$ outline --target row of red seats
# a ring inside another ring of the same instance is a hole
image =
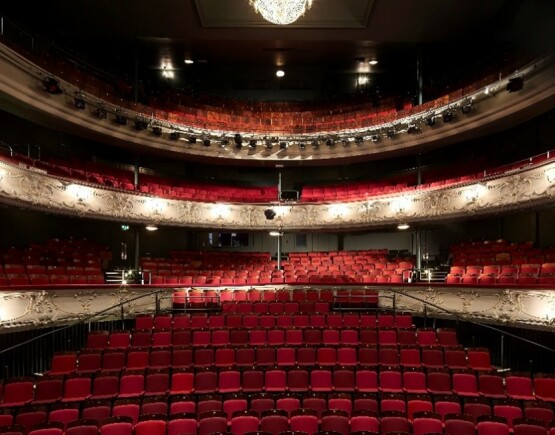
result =
[[[262,327],[267,328],[281,327],[348,328],[412,328],[412,315],[408,313],[399,313],[395,314],[386,312],[375,313],[359,312],[306,314],[288,313],[282,311],[274,314],[258,313],[251,310],[249,312],[234,314],[195,314],[155,315],[139,315],[135,320],[135,330],[166,330],[190,328],[194,329],[207,328],[239,328],[243,327],[250,328]],[[455,335],[455,330],[448,328],[438,328],[437,335],[439,342],[447,344]],[[108,331],[92,331],[91,334],[106,335]],[[237,302],[236,304],[249,306],[249,303]]]
[[[37,275],[33,274],[29,275],[25,274],[0,274],[0,286],[36,285],[66,285],[70,284],[83,285],[94,285],[105,284],[105,280],[103,274],[97,275],[51,275],[41,274]]]

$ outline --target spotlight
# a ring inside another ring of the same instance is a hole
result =
[[[444,123],[448,123],[452,121],[454,116],[452,112],[448,110],[443,113],[442,118]]]
[[[317,140],[313,140],[311,143],[312,147],[314,148],[318,148],[319,146],[319,142]]]
[[[330,147],[334,146],[335,142],[332,138],[328,138],[326,141],[326,145],[329,147]]]
[[[380,137],[379,136],[375,134],[375,135],[370,136],[371,141],[375,143],[379,141]]]
[[[431,116],[425,119],[425,121],[426,125],[431,127],[435,125],[435,118],[432,116]]]
[[[272,209],[266,209],[264,212],[264,214],[267,220],[273,220],[276,215],[275,211]]]
[[[304,150],[306,146],[305,142],[299,142],[298,145],[299,149],[303,149]]]
[[[256,140],[254,139],[250,139],[249,142],[249,147],[251,148],[255,148],[256,146]]]
[[[180,139],[180,132],[176,131],[172,131],[169,136],[170,140],[172,140],[176,141]]]
[[[407,132],[408,134],[412,134],[416,133],[420,131],[419,127],[414,123],[410,123],[407,128]]]
[[[211,143],[210,139],[206,138],[204,139],[203,140],[203,146],[208,147],[210,147]]]
[[[356,136],[355,139],[355,144],[357,144],[358,145],[363,143],[364,142],[364,138],[361,136]]]
[[[86,105],[85,100],[81,97],[75,97],[74,100],[74,105],[76,109],[80,110],[84,110]]]
[[[523,77],[516,77],[509,79],[508,84],[507,82],[506,90],[510,93],[519,91],[524,88],[523,87]]]
[[[467,102],[461,106],[461,109],[462,113],[467,115],[471,113],[472,109],[472,103],[473,102],[469,101]]]
[[[61,88],[60,87],[58,80],[57,80],[52,77],[46,77],[42,82],[44,88],[48,93],[53,94],[60,94],[63,92]]]
[[[119,125],[127,125],[127,118],[124,116],[120,114],[117,114],[115,120],[115,122]]]
[[[283,141],[281,141],[279,145],[281,147],[279,148],[283,150],[287,149],[288,145],[287,142]]]
[[[162,128],[158,126],[154,126],[153,128],[152,126],[152,133],[157,136],[161,136],[162,134]]]
[[[145,120],[137,119],[134,121],[134,125],[136,129],[140,131],[148,128],[148,124]]]
[[[235,134],[234,137],[234,142],[237,149],[243,148],[242,147],[242,136],[239,134]]]
[[[393,129],[388,129],[386,133],[387,137],[391,139],[395,137],[396,135],[396,131]]]
[[[188,139],[189,144],[195,144],[197,140],[196,136],[192,135],[194,136],[190,136]]]

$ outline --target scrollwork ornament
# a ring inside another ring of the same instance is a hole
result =
[[[32,174],[28,174],[26,175],[19,175],[15,178],[19,178],[19,184],[20,190],[17,192],[18,196],[32,204],[36,205],[39,204],[44,204],[50,207],[53,205],[52,199],[54,192],[54,186],[43,177]]]
[[[457,295],[462,301],[462,311],[465,313],[469,313],[473,302],[481,297],[480,293],[476,291],[471,289],[467,290],[460,289],[457,291]]]
[[[312,206],[300,206],[294,208],[293,212],[299,215],[298,219],[300,223],[301,222],[303,227],[308,227],[322,223],[321,222],[320,217],[321,213],[318,209]]]
[[[107,192],[103,197],[108,212],[113,215],[119,217],[129,217],[130,215],[134,215],[134,209],[136,202],[130,195],[121,193]]]
[[[91,308],[92,302],[96,299],[97,295],[95,291],[87,292],[80,291],[76,293],[75,292],[74,297],[81,306],[82,310],[83,311],[79,313],[79,317],[84,317],[91,313]]]
[[[524,199],[529,196],[531,182],[530,177],[519,174],[509,178],[498,184],[499,198],[499,203],[514,203]]]
[[[428,195],[421,199],[423,207],[422,206],[421,214],[433,216],[436,216],[444,214],[454,209],[452,202],[454,195],[450,192],[436,191],[438,192],[432,192]]]
[[[257,209],[255,207],[250,206],[241,208],[240,213],[240,218],[245,222],[251,227],[259,226],[257,220],[258,213],[256,213]]]
[[[498,319],[502,321],[507,322],[513,321],[515,317],[515,313],[523,310],[522,296],[520,292],[512,291],[507,289],[497,294],[497,303],[493,307],[494,312],[494,316]]]
[[[363,203],[359,206],[358,213],[361,217],[361,221],[365,223],[369,223],[374,222],[378,220],[378,216],[382,209],[382,204],[377,201],[372,202],[367,202]]]
[[[41,292],[32,294],[29,301],[31,308],[30,313],[34,318],[32,322],[39,325],[43,325],[51,323],[55,323],[58,317],[58,311],[53,301],[57,294],[52,294],[42,290]]]

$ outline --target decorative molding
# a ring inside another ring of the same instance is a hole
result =
[[[391,287],[375,286],[364,287],[378,291],[380,295],[379,301],[380,307],[391,309],[393,305],[393,293],[396,298],[395,304],[398,310],[407,311],[420,315],[424,314],[424,301],[448,310],[453,313],[487,323],[542,329],[555,331],[555,292],[551,290],[491,288],[471,288],[447,286],[436,286],[407,285]],[[152,287],[130,286],[132,287],[115,287],[111,290],[103,288],[25,291],[8,290],[0,292],[0,331],[6,332],[13,330],[62,325],[85,320],[95,313],[103,313],[93,321],[121,319],[122,311],[117,305],[126,301],[132,301],[124,306],[123,314],[125,318],[131,318],[143,313],[153,313],[155,306],[155,298]],[[166,310],[170,308],[172,289],[168,289],[159,298],[161,310]],[[443,311],[428,305],[427,314],[433,317],[443,317],[448,316]],[[260,290],[289,289],[293,290],[299,287],[287,286],[264,286]],[[340,287],[331,287],[337,291]]]
[[[553,203],[555,198],[555,180],[551,175],[555,170],[555,163],[549,161],[478,182],[437,189],[404,191],[390,196],[382,196],[360,201],[317,204],[296,203],[292,204],[262,204],[212,203],[160,198],[133,192],[118,190],[92,184],[79,183],[32,170],[24,165],[17,166],[0,160],[0,202],[42,211],[107,220],[201,228],[220,228],[248,230],[333,230],[339,228],[368,228],[396,224],[401,221],[408,223],[498,213],[516,209]],[[266,220],[264,212],[270,206],[276,213],[274,220]]]

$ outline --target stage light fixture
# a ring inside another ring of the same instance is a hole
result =
[[[425,119],[425,122],[427,126],[431,127],[435,125],[435,118],[433,116],[429,116],[429,117]]]
[[[127,118],[124,116],[120,114],[117,114],[115,118],[115,120],[116,124],[121,125],[127,125]]]
[[[306,146],[305,142],[299,142],[298,145],[299,149],[303,149],[303,151],[306,147]]]
[[[267,220],[273,220],[276,215],[275,211],[272,209],[266,209],[264,212],[264,214]]]
[[[344,146],[348,146],[349,144],[349,143],[347,139],[343,139],[342,138],[341,143]]]
[[[461,111],[462,113],[467,115],[471,113],[472,109],[472,101],[469,101],[467,102],[461,106]]]
[[[180,132],[176,131],[172,131],[169,136],[170,140],[172,140],[176,141],[180,139]]]
[[[203,146],[208,147],[212,146],[211,145],[211,140],[207,138],[203,139]]]
[[[162,128],[158,126],[154,126],[153,128],[152,126],[152,133],[157,136],[161,136],[162,134]]]
[[[361,136],[356,136],[355,139],[355,144],[357,144],[358,145],[363,143],[364,142],[364,138]]]
[[[520,91],[523,87],[523,77],[516,77],[509,79],[509,80],[507,84],[506,89],[509,93]]]
[[[52,77],[46,77],[42,82],[44,88],[48,93],[53,94],[60,94],[63,92],[59,84],[59,81],[55,79]]]
[[[453,113],[449,110],[448,110],[443,113],[442,118],[444,123],[448,123],[452,121],[454,117]]]
[[[256,140],[254,139],[250,139],[249,142],[249,147],[251,148],[255,148],[256,146]]]
[[[271,139],[266,139],[265,141],[265,145],[266,149],[271,150],[273,147],[273,143]]]
[[[193,136],[189,136],[188,140],[189,144],[195,144],[197,140],[196,136],[192,135]]]
[[[134,121],[134,125],[136,129],[140,131],[148,128],[148,124],[145,120],[137,119]]]
[[[420,131],[419,127],[414,123],[410,123],[407,128],[407,132],[408,134],[412,134],[416,133]]]
[[[375,134],[370,136],[371,141],[375,143],[379,141],[380,138],[379,135],[378,135]]]
[[[284,150],[288,148],[288,146],[287,142],[283,141],[282,141],[279,143],[280,149]]]
[[[312,147],[314,148],[318,148],[319,146],[319,142],[317,140],[313,140],[311,143]]]
[[[107,112],[105,109],[101,108],[97,108],[96,110],[96,114],[97,118],[102,119],[106,119],[107,117]]]
[[[84,110],[86,105],[85,100],[81,97],[76,96],[74,99],[74,105],[76,109],[80,110]]]
[[[332,138],[328,138],[326,141],[326,145],[329,147],[330,147],[334,146],[335,142]]]
[[[391,139],[395,137],[396,135],[396,130],[394,129],[388,129],[386,133],[387,137]]]
[[[222,140],[221,138],[220,145],[222,148],[226,148],[229,144],[229,139],[225,138],[223,138]]]

